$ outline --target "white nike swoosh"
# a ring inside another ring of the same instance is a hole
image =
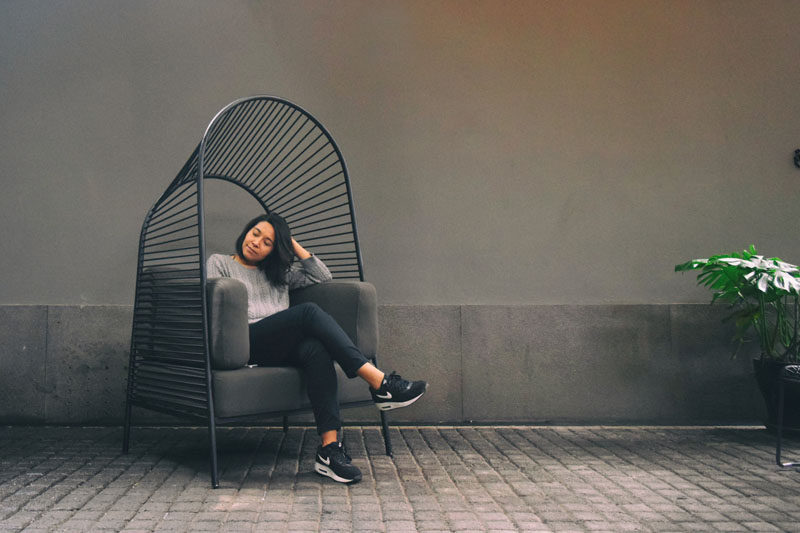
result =
[[[330,458],[323,458],[322,456],[318,455],[318,459],[323,463],[326,465],[330,465]]]
[[[390,399],[392,398],[392,394],[391,393],[387,391],[386,395],[377,394],[376,392],[375,396],[382,399]]]

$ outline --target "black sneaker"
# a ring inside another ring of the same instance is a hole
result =
[[[399,375],[394,372],[385,377],[379,390],[370,389],[371,394],[378,409],[383,411],[390,410],[407,406],[413,403],[423,395],[428,387],[426,381],[409,381],[404,379]]]
[[[355,466],[351,464],[351,458],[346,452],[342,444],[338,442],[334,442],[324,447],[319,446],[316,453],[315,464],[315,471],[320,474],[329,477],[338,482],[345,483],[356,483],[362,479],[361,471]]]

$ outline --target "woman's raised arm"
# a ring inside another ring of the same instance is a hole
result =
[[[312,255],[304,248],[293,238],[291,239],[294,253],[300,260],[308,259]]]
[[[292,238],[292,244],[295,254],[300,260],[299,264],[294,264],[287,274],[287,280],[290,290],[302,287],[331,280],[332,274],[322,260],[310,253]]]

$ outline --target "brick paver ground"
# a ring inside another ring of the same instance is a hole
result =
[[[347,428],[346,440],[355,464],[363,470],[363,482],[348,487],[313,474],[313,456],[317,441],[313,428],[293,428],[285,435],[280,428],[219,428],[222,468],[220,489],[210,489],[205,428],[135,428],[130,455],[120,454],[120,428],[0,427],[0,531],[614,531],[800,531],[800,471],[778,469],[773,462],[773,437],[761,428],[542,427],[393,427],[394,460],[383,455],[382,439],[377,428]],[[787,454],[800,458],[800,440],[788,441]]]

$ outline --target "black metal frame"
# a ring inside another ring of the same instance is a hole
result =
[[[205,179],[217,179],[231,182],[251,194],[267,212],[273,210],[285,217],[295,236],[324,259],[335,278],[365,280],[348,172],[342,154],[327,130],[304,109],[284,99],[270,96],[255,96],[234,101],[219,111],[209,124],[198,147],[163,194],[145,216],[140,236],[123,443],[124,454],[129,448],[132,406],[137,406],[174,415],[207,419],[209,431],[212,486],[218,487],[216,424],[255,419],[251,416],[221,419],[215,416],[209,344],[208,311],[205,288],[206,279],[203,186]],[[386,417],[382,410],[380,415],[387,456],[392,454]],[[282,416],[285,430],[290,412],[268,412],[269,417]],[[365,405],[361,401],[341,407]]]
[[[800,462],[797,461],[783,462],[781,458],[784,412],[785,386],[789,383],[793,383],[800,384],[800,365],[788,365],[781,369],[778,379],[778,385],[779,389],[778,398],[777,427],[776,456],[776,464],[781,467],[796,467],[800,466]]]

